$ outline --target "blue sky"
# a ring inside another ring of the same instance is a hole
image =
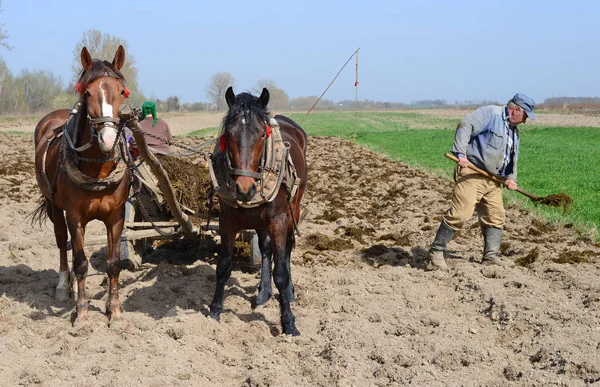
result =
[[[302,0],[290,1],[121,1],[79,1],[3,0],[0,21],[4,22],[13,50],[0,49],[11,70],[17,74],[23,69],[50,70],[65,80],[70,79],[74,47],[87,29],[94,28],[127,41],[137,66],[139,84],[146,95],[162,98],[177,94],[186,102],[206,101],[205,86],[211,74],[223,71],[232,73],[236,80],[236,92],[252,89],[259,78],[270,78],[292,98],[321,94],[350,55],[359,47],[359,99],[408,102],[421,99],[474,100],[492,99],[504,102],[517,92],[528,94],[537,101],[554,96],[598,96],[600,88],[600,22],[600,2],[596,1],[420,1],[353,1]],[[355,65],[351,61],[324,98],[333,100],[354,99]]]

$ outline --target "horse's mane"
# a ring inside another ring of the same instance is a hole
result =
[[[94,59],[92,67],[88,71],[82,70],[79,76],[78,84],[80,84],[81,90],[85,90],[88,84],[92,82],[98,78],[104,76],[112,76],[125,82],[125,78],[121,72],[111,63],[104,60]]]
[[[247,92],[243,92],[236,96],[234,105],[231,106],[227,114],[223,119],[222,128],[225,129],[233,124],[233,123],[240,115],[253,114],[258,115],[263,121],[268,122],[268,118],[270,113],[268,109],[262,109],[258,103],[258,97],[256,97]]]

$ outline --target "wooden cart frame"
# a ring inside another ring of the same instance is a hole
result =
[[[141,157],[156,178],[155,182],[165,200],[166,209],[163,213],[165,220],[149,221],[138,215],[145,212],[143,207],[149,207],[153,205],[151,195],[138,196],[136,202],[130,199],[126,202],[124,231],[121,237],[121,262],[124,267],[135,271],[141,264],[143,252],[147,250],[150,241],[161,239],[165,240],[188,239],[201,239],[206,237],[208,233],[218,232],[218,219],[212,219],[212,224],[200,226],[193,226],[189,217],[194,211],[186,208],[177,201],[175,194],[167,173],[157,158],[149,149],[144,136],[144,132],[138,121],[138,112],[127,105],[120,105],[119,116],[124,124],[131,130]],[[251,243],[251,260],[253,265],[260,265],[262,259],[258,242],[258,237],[253,229],[242,232],[242,238]],[[93,237],[86,240],[86,245],[98,245],[106,243],[106,237]],[[197,151],[209,162],[208,156],[205,152]]]

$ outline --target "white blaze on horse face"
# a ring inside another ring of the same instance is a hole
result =
[[[103,83],[101,80],[99,88],[101,90],[102,94],[102,113],[103,117],[113,117],[113,109],[112,105],[111,105],[106,102],[107,100],[104,88],[103,87]]]
[[[100,130],[98,134],[99,142],[100,149],[104,152],[109,152],[113,147],[117,137],[116,128],[113,126],[103,126]],[[101,105],[103,117],[113,117],[113,108],[111,104],[107,103],[106,92],[103,87],[103,83],[101,80],[99,88],[102,94],[102,105]]]

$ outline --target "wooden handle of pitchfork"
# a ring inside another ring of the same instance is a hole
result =
[[[499,179],[495,176],[475,166],[469,162],[467,167],[499,184],[506,186],[505,182]],[[540,197],[539,197],[524,190],[519,187],[514,191],[516,191],[526,196],[534,201],[540,200]],[[454,161],[458,163],[458,158],[453,155],[449,153],[445,153],[445,157]]]

